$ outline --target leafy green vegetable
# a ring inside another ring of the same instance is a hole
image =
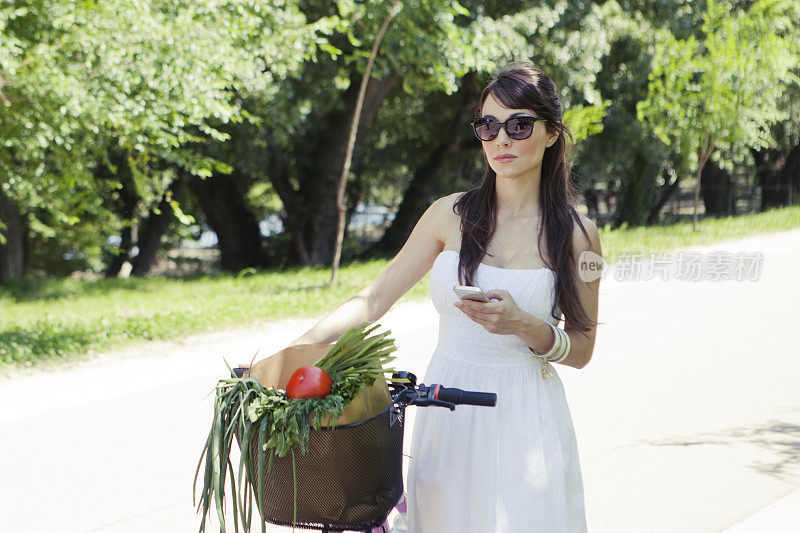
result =
[[[294,467],[294,455],[297,448],[305,455],[311,430],[321,430],[323,424],[334,425],[346,407],[361,390],[389,371],[382,366],[394,359],[388,355],[396,349],[388,331],[368,338],[367,336],[379,326],[369,328],[367,323],[362,327],[348,329],[316,365],[328,372],[333,380],[331,393],[323,398],[289,399],[283,390],[263,387],[255,378],[237,378],[230,367],[231,379],[221,379],[217,384],[213,422],[195,474],[194,488],[205,457],[204,481],[198,511],[202,510],[203,516],[199,532],[205,531],[206,520],[213,500],[224,533],[224,495],[226,476],[230,472],[230,485],[233,498],[234,528],[238,533],[240,520],[245,531],[249,531],[252,517],[252,499],[256,500],[261,516],[262,528],[266,527],[262,506],[265,476],[270,472],[274,457],[282,457],[291,452]],[[238,437],[241,453],[238,476],[239,481],[238,492],[232,464],[229,458],[233,437]],[[252,440],[257,439],[258,457],[252,458]],[[296,473],[294,485],[295,517],[296,523]]]
[[[370,328],[368,323],[358,328],[350,328],[344,333],[324,356],[314,364],[329,373],[334,382],[351,378],[364,378],[366,384],[372,384],[376,378],[381,377],[392,370],[384,370],[383,366],[394,360],[389,354],[396,350],[393,339],[386,337],[390,334],[388,330],[370,338],[366,337],[381,325],[377,324]]]

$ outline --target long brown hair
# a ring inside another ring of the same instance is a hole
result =
[[[538,250],[544,251],[541,245],[543,235],[546,240],[548,258],[541,254],[546,266],[555,272],[555,299],[550,312],[554,319],[561,320],[559,310],[564,313],[565,320],[582,332],[588,331],[594,325],[580,301],[575,281],[575,262],[573,257],[572,234],[576,221],[589,241],[589,236],[574,207],[578,201],[571,170],[572,134],[562,121],[562,109],[556,86],[546,73],[527,62],[517,62],[495,74],[483,91],[474,116],[480,116],[484,102],[490,93],[506,107],[516,109],[532,109],[538,116],[548,119],[544,122],[548,133],[559,132],[556,142],[544,151],[539,192],[540,211],[542,220],[537,237]],[[464,193],[455,203],[453,209],[461,218],[461,243],[459,265],[459,279],[462,284],[473,285],[475,273],[484,256],[495,230],[497,210],[495,182],[496,174],[489,164],[484,151],[484,173],[481,185]]]

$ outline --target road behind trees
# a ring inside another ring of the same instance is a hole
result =
[[[758,281],[620,281],[612,273],[601,282],[599,329],[593,359],[582,371],[558,365],[575,424],[584,479],[589,532],[716,532],[733,525],[797,488],[800,471],[800,349],[797,344],[797,323],[800,312],[797,267],[800,263],[800,230],[696,249],[764,253]],[[0,466],[5,482],[0,485],[0,530],[14,532],[89,532],[196,531],[200,522],[191,504],[191,480],[211,422],[213,386],[225,374],[224,357],[231,363],[248,361],[259,348],[265,355],[277,351],[315,321],[290,320],[261,327],[196,336],[179,341],[142,344],[55,372],[0,380]],[[392,330],[399,348],[398,367],[422,374],[436,343],[437,316],[430,302],[401,304],[379,322]],[[408,450],[411,436],[410,426],[405,435]]]

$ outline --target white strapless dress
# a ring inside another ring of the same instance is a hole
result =
[[[498,393],[497,407],[458,406],[454,412],[438,407],[417,408],[408,476],[408,520],[410,533],[578,533],[586,531],[582,476],[573,424],[562,383],[553,364],[545,363],[550,375],[544,378],[541,363],[517,336],[491,334],[452,305],[457,300],[451,288],[459,284],[457,274],[459,255],[456,250],[445,250],[435,259],[430,278],[430,295],[440,317],[439,340],[424,378],[426,384],[436,383],[462,389]],[[475,283],[485,291],[495,289],[508,291],[521,309],[543,320],[556,324],[550,313],[554,295],[555,274],[551,269],[511,270],[480,264],[476,274]]]

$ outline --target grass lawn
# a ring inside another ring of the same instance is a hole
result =
[[[297,268],[280,271],[266,271],[244,276],[220,275],[191,278],[107,279],[89,282],[70,279],[27,278],[0,287],[0,370],[57,362],[133,342],[178,337],[193,333],[253,325],[260,322],[292,317],[308,317],[324,314],[365,286],[384,268],[388,259],[345,264],[340,271],[338,288],[328,288],[329,269]],[[635,252],[666,252],[759,234],[800,228],[800,206],[746,216],[701,220],[698,232],[692,232],[691,222],[665,226],[613,230],[600,229],[605,260],[612,264],[620,254]],[[424,299],[429,293],[427,276],[400,301]]]

